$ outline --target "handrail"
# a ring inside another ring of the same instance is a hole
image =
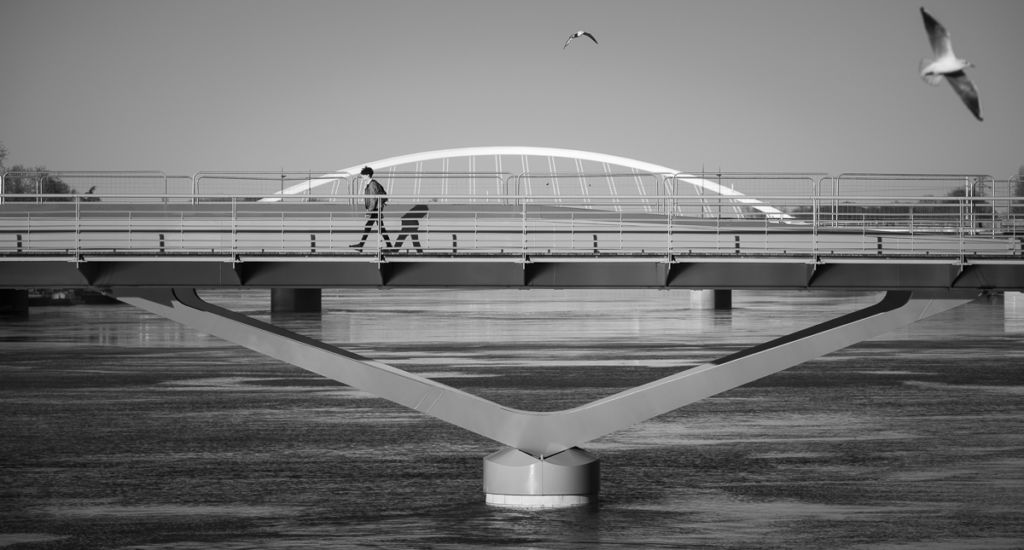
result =
[[[808,172],[721,172],[696,174],[609,170],[595,172],[549,171],[526,171],[516,174],[505,171],[420,171],[384,171],[379,177],[398,180],[421,177],[458,179],[495,178],[494,183],[505,193],[483,196],[478,192],[467,193],[391,193],[392,204],[424,202],[479,204],[498,202],[503,206],[523,209],[523,233],[528,233],[525,212],[539,205],[582,208],[592,212],[653,213],[663,216],[667,250],[678,243],[672,228],[697,212],[696,218],[716,221],[763,219],[766,233],[769,221],[810,229],[816,247],[821,231],[860,229],[867,230],[905,231],[912,236],[934,232],[955,232],[962,240],[985,234],[992,238],[1020,234],[1024,217],[1024,198],[1010,196],[1017,175],[1006,180],[1006,198],[995,192],[997,182],[990,175],[950,174],[844,173],[836,177]],[[0,193],[0,202],[23,205],[32,200],[38,207],[31,212],[38,218],[48,211],[60,211],[59,202],[74,201],[77,221],[83,213],[129,211],[136,205],[157,200],[165,204],[183,202],[217,212],[216,203],[230,203],[233,209],[251,201],[329,201],[333,204],[344,201],[357,210],[364,196],[355,189],[345,194],[283,195],[285,181],[311,181],[309,172],[198,172],[192,176],[192,194],[168,193],[168,175],[154,171],[102,172],[98,171],[4,172],[0,181],[19,174],[38,178],[37,191],[44,176],[120,179],[154,177],[162,179],[165,193],[23,194]],[[848,182],[861,178],[928,183],[964,181],[964,192],[957,195],[925,195],[900,187],[895,194],[869,193],[839,193],[843,177]],[[610,179],[605,193],[593,194],[588,187],[581,187],[582,193],[523,193],[522,181],[536,178],[579,179],[582,185],[589,179]],[[199,183],[203,178],[246,179],[257,181],[282,181],[280,191],[273,193],[199,193]],[[782,179],[806,186],[806,194],[744,194],[724,186],[732,181],[764,181],[769,186]],[[637,194],[624,193],[614,185],[614,178],[637,178]],[[683,182],[695,186],[696,195],[682,194]],[[338,173],[332,178],[344,182],[345,175]],[[828,192],[822,192],[827,181],[832,184]],[[639,180],[653,181],[652,187]]]
[[[205,179],[268,181],[281,181],[280,195],[284,194],[286,190],[284,186],[284,181],[303,181],[308,182],[311,189],[313,180],[323,180],[346,179],[352,175],[339,172],[306,170],[302,171],[283,171],[200,171],[193,174],[192,179],[192,193],[196,203],[200,197],[200,182]],[[322,174],[329,174],[333,177],[326,177]],[[313,173],[320,174],[314,177]]]
[[[991,175],[985,174],[972,174],[968,173],[962,174],[945,174],[941,173],[923,174],[883,173],[842,173],[834,178],[836,194],[841,194],[841,183],[844,178],[848,181],[851,180],[874,180],[932,182],[951,181],[974,178],[980,182],[993,182],[996,180]],[[964,183],[969,190],[971,187],[968,182]]]
[[[0,177],[0,204],[5,203],[7,197],[17,195],[24,195],[24,193],[11,193],[6,191],[9,176],[36,178],[36,194],[41,194],[44,180],[52,178],[58,180],[69,178],[94,178],[117,179],[144,178],[154,178],[163,181],[163,194],[169,193],[168,180],[168,175],[161,171],[144,170],[112,171],[82,171],[21,170],[17,171],[5,171]],[[70,186],[67,181],[62,183]]]
[[[735,203],[740,207],[776,203],[809,207],[818,203],[818,211],[826,209],[821,205],[826,201],[842,207],[871,205],[881,208],[905,209],[917,206],[1011,204],[1017,207],[1024,202],[1024,197],[974,196],[927,196],[903,194],[895,195],[869,195],[825,196],[782,194],[756,194],[758,195],[720,196],[696,195],[691,196],[671,195],[672,200],[696,204],[710,202]],[[484,196],[466,193],[439,195],[429,195],[406,193],[392,193],[387,195],[390,201],[437,202],[441,198],[468,204],[492,202],[501,199],[517,204],[524,202],[535,204],[547,202],[564,206],[583,207],[587,204],[604,201],[610,205],[615,203],[642,205],[663,199],[661,195],[625,196],[618,194],[565,194],[555,195],[514,193]],[[122,204],[130,206],[138,199],[152,201],[188,203],[195,197],[190,193],[151,194],[147,193],[96,193],[92,194],[34,193],[7,194],[7,206],[31,202],[52,204],[77,201],[105,205]],[[262,199],[300,199],[305,203],[307,196],[283,197],[277,193],[223,194],[202,195],[202,204],[235,201],[242,203],[258,201]],[[363,200],[363,193],[322,195],[333,200]]]
[[[878,194],[828,196],[823,198],[834,198],[839,201],[905,201],[950,202],[964,201],[973,202],[1005,202],[1008,198],[988,196],[950,196],[903,194]],[[158,194],[134,192],[130,193],[95,193],[91,195],[59,193],[40,193],[6,194],[10,197],[25,198],[30,197],[61,198],[86,202],[96,202],[90,198],[121,199],[146,198],[190,199],[194,196],[190,193],[162,193]],[[639,202],[648,201],[658,197],[654,196],[626,196],[619,194],[564,194],[556,196],[521,193],[509,193],[498,196],[516,199],[546,200],[563,199],[577,200],[590,199],[602,199]],[[744,199],[756,199],[762,201],[803,201],[808,205],[813,195],[777,194],[724,195],[710,198],[711,200],[734,201]],[[398,193],[387,195],[391,199],[416,199],[425,200],[444,198],[450,198],[473,202],[484,198],[477,194],[462,193],[454,194],[431,194]],[[242,201],[255,199],[281,197],[276,193],[247,193],[242,195],[231,193],[220,193],[201,196],[205,199],[238,199]],[[323,196],[342,199],[349,198],[364,198],[363,193],[338,193]],[[708,200],[709,196],[687,196],[675,195],[676,199],[701,199]],[[1024,201],[1024,196],[1011,196],[1010,200],[1015,202]],[[898,203],[903,206],[909,203]]]

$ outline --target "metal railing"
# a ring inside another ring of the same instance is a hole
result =
[[[941,196],[993,196],[995,178],[985,174],[902,174],[880,173],[842,173],[831,180],[832,188],[819,188],[817,194],[822,197],[840,195],[846,196],[857,195]]]
[[[9,171],[0,175],[0,204],[7,202],[22,202],[28,200],[40,201],[44,199],[54,201],[67,200],[76,195],[122,194],[145,195],[139,199],[149,201],[154,196],[166,197],[170,195],[189,192],[188,176],[171,176],[159,171]]]
[[[424,198],[433,203],[449,202],[449,197],[470,197],[473,202],[492,202],[502,200],[515,191],[510,191],[510,181],[514,177],[510,172],[468,171],[403,171],[385,170],[374,176],[386,189],[393,203],[406,203]],[[352,195],[360,195],[363,189],[357,189],[357,180],[353,180],[348,190]]]
[[[836,197],[857,195],[1002,197],[1011,198],[1019,192],[1019,174],[1005,180],[995,180],[992,176],[971,174],[892,174],[846,173],[835,176],[816,173],[694,172],[652,173],[633,170],[615,171],[609,168],[602,172],[568,171],[410,171],[382,170],[375,176],[390,192],[429,196],[450,195],[474,195],[485,198],[495,195],[615,195],[629,197],[662,197],[726,195],[789,196],[830,200]],[[249,197],[257,196],[276,200],[287,195],[301,195],[314,200],[334,200],[338,194],[359,194],[353,174],[314,170],[294,171],[202,171],[189,176],[173,176],[157,171],[28,171],[3,173],[1,177],[0,202],[25,200],[24,194],[87,194],[90,189],[113,200],[114,196],[157,195],[175,196],[175,200],[194,203],[226,196]],[[64,191],[46,190],[56,183],[63,184]],[[66,197],[54,197],[50,200],[62,200]]]
[[[500,195],[485,203],[475,195],[394,195],[382,214],[383,224],[370,225],[364,250],[353,249],[368,227],[361,194],[332,195],[333,202],[308,202],[304,196],[290,196],[279,202],[257,202],[260,197],[208,196],[199,204],[191,204],[191,195],[141,195],[75,195],[69,201],[53,202],[54,195],[27,195],[31,202],[9,203],[0,209],[0,256],[37,255],[201,256],[280,255],[351,257],[356,260],[413,254],[449,258],[487,256],[520,259],[542,256],[566,256],[586,258],[673,256],[785,256],[796,257],[841,256],[957,258],[972,256],[1021,259],[1021,240],[1024,235],[1024,198],[871,196],[831,197],[837,203],[790,196],[743,196],[760,204],[799,205],[787,208],[786,217],[752,216],[727,196],[671,197],[672,207],[664,212],[647,212],[648,198],[613,195]],[[678,214],[708,209],[721,213],[711,218]]]
[[[195,204],[205,200],[223,200],[217,197],[232,196],[240,198],[276,196],[280,197],[300,197],[305,201],[328,200],[339,193],[347,194],[351,193],[351,174],[308,170],[299,172],[293,171],[202,171],[192,175],[191,202]]]

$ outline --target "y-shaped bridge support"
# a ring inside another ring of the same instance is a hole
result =
[[[485,459],[484,488],[489,504],[548,506],[579,504],[595,501],[598,490],[598,460],[576,446],[618,430],[901,327],[969,302],[977,294],[952,291],[911,292],[890,290],[878,304],[623,392],[571,409],[554,412],[535,412],[512,409],[439,383],[203,301],[192,288],[154,289],[118,288],[112,293],[123,301],[163,317],[446,421],[509,446]]]

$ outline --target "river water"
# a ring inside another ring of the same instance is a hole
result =
[[[231,549],[252,548],[1023,548],[1024,537],[1024,307],[984,299],[583,445],[602,460],[601,500],[595,507],[537,511],[492,508],[482,503],[482,458],[501,447],[484,438],[124,305],[33,308],[27,320],[0,319],[0,547],[37,548]],[[270,315],[268,291],[202,293],[208,300],[521,409],[556,410],[587,402],[868,305],[878,294],[737,292],[732,312],[691,310],[687,291],[405,291],[325,291],[322,314]]]

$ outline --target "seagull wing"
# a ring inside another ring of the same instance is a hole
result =
[[[976,118],[980,121],[982,120],[979,96],[976,88],[964,71],[956,71],[945,76],[955,91]]]
[[[929,59],[922,59],[920,63],[919,70],[921,76],[924,81],[933,86],[938,86],[944,78],[944,75],[939,73],[930,71],[930,67],[934,61]]]
[[[935,19],[922,8],[921,12],[933,52],[938,57],[953,56],[951,41],[948,33],[944,26]]]
[[[596,39],[592,34],[588,32],[583,30],[579,30],[572,34],[567,40],[563,46],[563,50],[568,46],[571,41],[581,36],[586,36],[588,37],[597,44],[598,43]]]

